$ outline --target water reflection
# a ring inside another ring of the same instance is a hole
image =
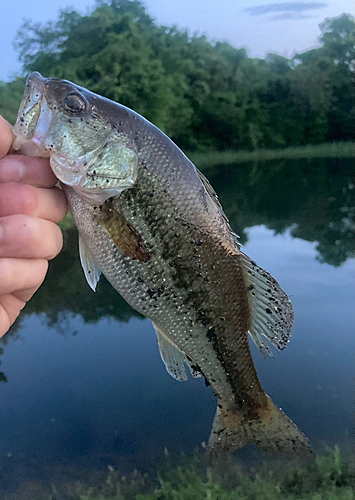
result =
[[[353,167],[351,159],[338,158],[326,159],[283,160],[232,165],[220,165],[209,172],[208,176],[220,199],[233,228],[240,236],[241,243],[245,244],[248,240],[246,229],[255,226],[263,225],[278,234],[290,229],[290,233],[293,237],[316,243],[317,260],[335,266],[340,266],[349,258],[354,256],[354,234],[355,222]],[[127,322],[132,317],[141,317],[113,289],[102,276],[95,294],[91,291],[85,280],[78,256],[78,246],[76,229],[66,231],[64,239],[64,249],[58,257],[51,262],[45,283],[28,303],[19,320],[3,340],[1,344],[6,344],[16,333],[24,317],[33,313],[45,313],[45,320],[48,326],[57,325],[57,332],[75,334],[75,331],[69,331],[65,323],[71,315],[80,315],[86,323],[96,322],[103,318],[112,318],[121,322]],[[0,371],[0,382],[6,382],[6,375]]]
[[[209,179],[217,192],[233,228],[241,237],[242,244],[246,242],[245,228],[262,224],[278,233],[284,232],[287,228],[291,228],[291,235],[317,244],[317,259],[337,267],[354,255],[354,236],[355,222],[354,197],[353,159],[332,158],[333,159],[288,160],[221,166],[209,174]]]
[[[64,251],[51,263],[46,281],[26,307],[19,322],[3,339],[2,378],[8,384],[0,384],[1,404],[0,439],[0,490],[12,481],[21,482],[24,478],[37,477],[63,463],[74,468],[73,476],[77,479],[79,467],[92,470],[113,465],[119,470],[145,467],[162,454],[165,445],[172,452],[188,451],[207,439],[215,410],[215,397],[200,378],[179,384],[168,375],[160,359],[152,326],[129,307],[102,277],[95,294],[87,284],[79,262],[76,230],[66,231]],[[223,166],[208,175],[235,230],[239,232],[247,253],[280,280],[285,290],[291,295],[296,314],[293,338],[288,348],[266,362],[252,346],[254,359],[263,387],[308,436],[317,451],[324,452],[327,446],[339,445],[343,452],[353,453],[353,262],[347,259],[353,255],[353,188],[350,162],[341,160],[308,161]]]
[[[233,228],[240,235],[242,244],[247,242],[246,228],[263,225],[279,234],[289,228],[293,237],[316,243],[317,260],[337,267],[354,255],[354,230],[355,226],[354,191],[352,160],[336,158],[335,159],[289,160],[251,164],[220,166],[209,175],[210,181],[215,188]],[[85,322],[95,322],[104,317],[111,317],[123,322],[127,321],[133,316],[141,316],[128,306],[104,279],[100,280],[98,291],[95,295],[85,282],[78,258],[76,230],[68,230],[65,235],[65,244],[63,252],[50,264],[50,269],[45,283],[26,307],[24,314],[46,312],[48,324],[54,324],[68,312],[81,315]]]

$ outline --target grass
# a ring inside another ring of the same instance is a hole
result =
[[[316,145],[310,145],[280,149],[262,149],[251,151],[229,151],[202,153],[192,153],[187,156],[199,167],[204,170],[217,165],[249,162],[256,161],[266,161],[282,159],[295,159],[330,158],[334,158],[338,157],[351,158],[355,157],[355,143],[351,142],[339,142],[335,143],[327,143]]]
[[[219,470],[206,467],[202,464],[203,460],[196,457],[187,461],[183,466],[167,469],[159,474],[156,486],[148,486],[146,477],[135,472],[131,479],[123,478],[119,479],[118,474],[112,469],[101,494],[92,490],[85,495],[80,495],[79,500],[238,500],[354,500],[354,471],[341,458],[339,448],[335,448],[328,456],[318,456],[313,462],[284,465],[280,462],[269,464],[265,463],[257,470],[249,472],[234,460],[225,461]]]
[[[72,468],[54,471],[53,475],[44,482],[33,478],[21,483],[16,490],[2,495],[0,500],[354,500],[354,463],[350,464],[341,459],[340,449],[336,446],[326,455],[318,456],[312,461],[293,461],[279,458],[247,465],[234,458],[228,458],[213,466],[208,466],[202,454],[196,454],[192,457],[183,456],[173,459],[166,455],[157,472],[141,473],[136,470],[128,476],[124,476],[110,465],[106,476],[100,471],[92,471],[92,477],[87,477],[83,482],[77,479],[81,472]]]

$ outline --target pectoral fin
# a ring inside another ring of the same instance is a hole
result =
[[[86,278],[89,285],[93,291],[96,291],[96,287],[98,282],[100,278],[101,272],[96,263],[94,258],[79,233],[79,251],[80,259],[84,272]]]
[[[108,204],[103,204],[97,217],[97,221],[120,251],[132,259],[147,262],[150,260],[150,255],[148,249],[144,243],[141,235],[124,217]]]

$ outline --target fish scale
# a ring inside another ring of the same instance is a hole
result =
[[[290,340],[293,322],[293,309],[288,297],[273,277],[242,252],[215,193],[207,180],[172,141],[157,128],[135,112],[67,81],[43,78],[38,72],[29,76],[14,131],[16,136],[14,148],[25,154],[49,157],[53,171],[63,185],[79,234],[80,257],[88,284],[95,289],[101,271],[111,284],[133,308],[152,320],[156,333],[161,356],[169,374],[178,380],[186,380],[185,363],[189,366],[193,376],[204,375],[217,397],[217,409],[208,443],[209,457],[215,457],[253,443],[266,452],[311,456],[311,449],[308,440],[282,411],[274,405],[261,386],[252,359],[248,337],[248,333],[262,353],[264,349],[271,353],[267,341],[282,351]]]

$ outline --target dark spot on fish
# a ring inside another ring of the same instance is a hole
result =
[[[265,310],[267,314],[272,314],[272,311],[268,308],[265,309]]]
[[[210,386],[210,382],[208,381],[206,377],[205,378],[205,385],[206,387]]]
[[[206,334],[206,338],[207,336],[209,342],[216,342],[217,340],[217,336],[214,328],[212,327],[210,327],[207,332]]]
[[[72,122],[71,118],[70,120],[69,118],[68,123],[71,124]]]
[[[169,261],[169,266],[172,267],[174,267],[175,264],[172,260],[170,263]]]
[[[154,193],[152,192],[148,195],[151,197],[155,196],[154,195]]]
[[[21,116],[20,120],[23,124],[24,121],[24,118],[22,117]]]
[[[153,298],[156,293],[154,290],[149,289],[145,292],[150,296],[148,297]]]
[[[255,286],[251,285],[248,287],[248,291],[250,291],[254,289],[254,287]]]
[[[158,287],[157,294],[159,298],[163,293],[165,289],[164,285],[162,285],[159,289]]]
[[[138,276],[137,280],[138,280],[139,283],[143,283],[144,282],[144,278],[142,276]]]

